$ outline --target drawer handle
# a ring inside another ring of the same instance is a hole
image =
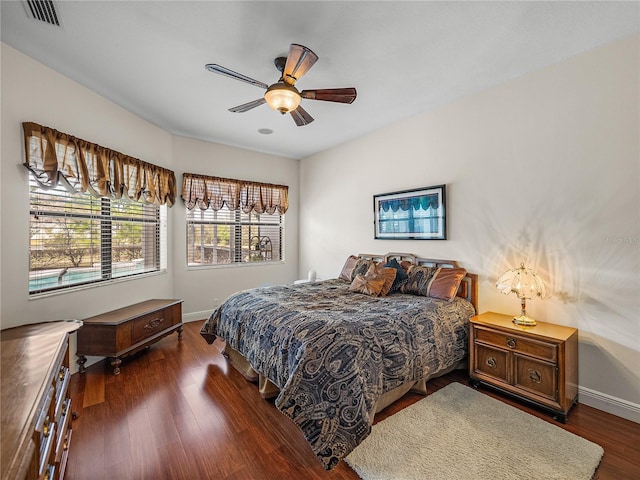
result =
[[[58,377],[60,381],[64,380],[65,376],[65,368],[63,365],[60,369],[58,376]]]
[[[69,442],[68,435],[66,435],[63,444],[63,450],[68,450],[69,446]]]
[[[507,337],[506,343],[509,348],[516,348],[517,344],[517,340],[513,338],[509,337]]]
[[[495,359],[496,358],[490,357],[486,360],[486,363],[489,367],[494,368],[496,368],[497,364],[497,363]]]
[[[43,435],[45,438],[49,436],[50,435],[51,429],[49,418],[47,416],[47,418],[43,427]]]
[[[541,381],[541,374],[536,370],[530,369],[528,370],[529,378],[533,383],[540,383]]]
[[[52,474],[53,466],[48,466],[48,467],[44,475],[43,480],[51,480],[53,476]]]
[[[147,330],[151,330],[155,329],[164,321],[164,317],[158,317],[148,322],[143,328]]]

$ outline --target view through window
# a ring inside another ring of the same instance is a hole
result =
[[[211,209],[202,210],[198,208],[186,209],[187,219],[187,262],[190,267],[258,262],[270,262],[283,260],[284,216],[277,213],[271,214],[245,213],[239,208],[231,211],[226,205],[219,210],[215,211]]]

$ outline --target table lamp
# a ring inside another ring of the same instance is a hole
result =
[[[531,269],[526,268],[522,262],[520,268],[511,269],[506,272],[500,277],[496,283],[496,287],[504,294],[515,293],[521,300],[521,312],[520,316],[514,318],[513,322],[518,325],[532,326],[536,326],[536,320],[526,316],[526,300],[545,295],[545,287],[541,278]]]

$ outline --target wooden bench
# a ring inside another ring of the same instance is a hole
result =
[[[148,347],[165,336],[177,330],[179,342],[182,337],[182,300],[174,299],[153,299],[85,319],[77,335],[77,354],[80,373],[85,373],[86,355],[110,357],[114,375],[118,375],[120,371],[121,358],[129,355]]]

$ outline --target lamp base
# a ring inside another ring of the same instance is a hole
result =
[[[525,315],[520,315],[522,316],[516,317],[513,319],[513,323],[517,325],[530,326],[534,326],[537,324],[535,319],[530,318]]]

